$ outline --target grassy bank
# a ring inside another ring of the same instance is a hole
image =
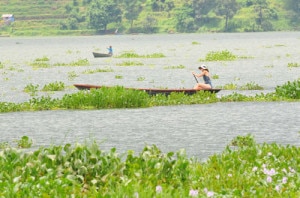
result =
[[[14,146],[7,142],[1,143],[0,158],[1,173],[0,178],[0,197],[300,197],[299,189],[300,183],[298,176],[298,172],[300,161],[299,155],[300,151],[297,147],[272,144],[257,144],[252,136],[238,136],[229,143],[222,153],[212,155],[205,161],[193,158],[188,158],[184,150],[173,152],[164,153],[154,145],[145,147],[139,154],[129,151],[125,154],[119,154],[114,147],[108,152],[103,152],[95,141],[84,144],[53,146],[46,148],[41,148],[26,153],[22,148],[32,145],[30,138],[24,137]]]

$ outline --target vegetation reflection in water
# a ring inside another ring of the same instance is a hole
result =
[[[235,137],[226,147],[222,153],[213,155],[204,161],[196,158],[188,158],[184,150],[173,152],[164,153],[155,145],[145,146],[141,153],[137,154],[130,150],[123,154],[119,154],[114,147],[109,151],[100,150],[101,145],[94,141],[88,141],[84,144],[68,144],[58,146],[54,145],[46,148],[41,147],[35,150],[22,149],[31,145],[32,140],[25,136],[14,146],[7,142],[0,144],[0,165],[1,169],[0,180],[0,197],[136,197],[299,197],[300,179],[299,181],[300,148],[289,146],[283,146],[275,144],[258,144],[251,135]]]
[[[142,108],[154,106],[160,106],[190,104],[203,104],[219,102],[258,101],[299,101],[300,97],[300,79],[292,82],[288,82],[281,86],[276,87],[275,92],[266,94],[261,93],[254,96],[248,96],[236,93],[235,92],[229,95],[218,98],[217,95],[209,92],[199,92],[191,96],[180,93],[173,93],[167,96],[163,95],[149,96],[146,92],[132,89],[126,89],[123,87],[118,86],[110,88],[106,87],[99,89],[93,89],[89,91],[79,91],[76,93],[64,95],[61,99],[54,99],[48,96],[44,96],[39,98],[31,98],[28,102],[20,103],[0,102],[0,112],[28,111],[45,110],[68,109],[96,109],[119,108]]]

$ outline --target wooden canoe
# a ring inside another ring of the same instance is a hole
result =
[[[168,95],[174,92],[188,94],[186,95],[191,95],[196,93],[200,91],[208,91],[212,93],[216,93],[222,90],[220,89],[207,89],[203,90],[187,89],[167,89],[149,88],[124,88],[127,89],[131,89],[144,91],[151,95],[161,94]],[[108,87],[106,86],[95,85],[87,84],[74,84],[75,87],[80,90],[98,89],[102,87]]]
[[[106,57],[111,57],[112,55],[111,54],[107,54],[103,53],[93,52],[94,59],[95,58],[99,58],[103,57],[101,58]]]

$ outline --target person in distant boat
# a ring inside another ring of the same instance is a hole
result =
[[[113,51],[112,46],[110,46],[106,49],[108,49],[108,53],[109,55],[113,55]]]
[[[191,73],[196,77],[203,77],[204,83],[197,83],[194,87],[194,89],[198,90],[209,89],[213,88],[212,85],[210,77],[210,74],[208,68],[204,65],[201,66],[197,68],[202,71],[201,72],[200,74],[197,74],[194,72]]]

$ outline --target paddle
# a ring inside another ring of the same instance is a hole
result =
[[[194,77],[197,83],[199,83],[195,75],[193,74]]]

